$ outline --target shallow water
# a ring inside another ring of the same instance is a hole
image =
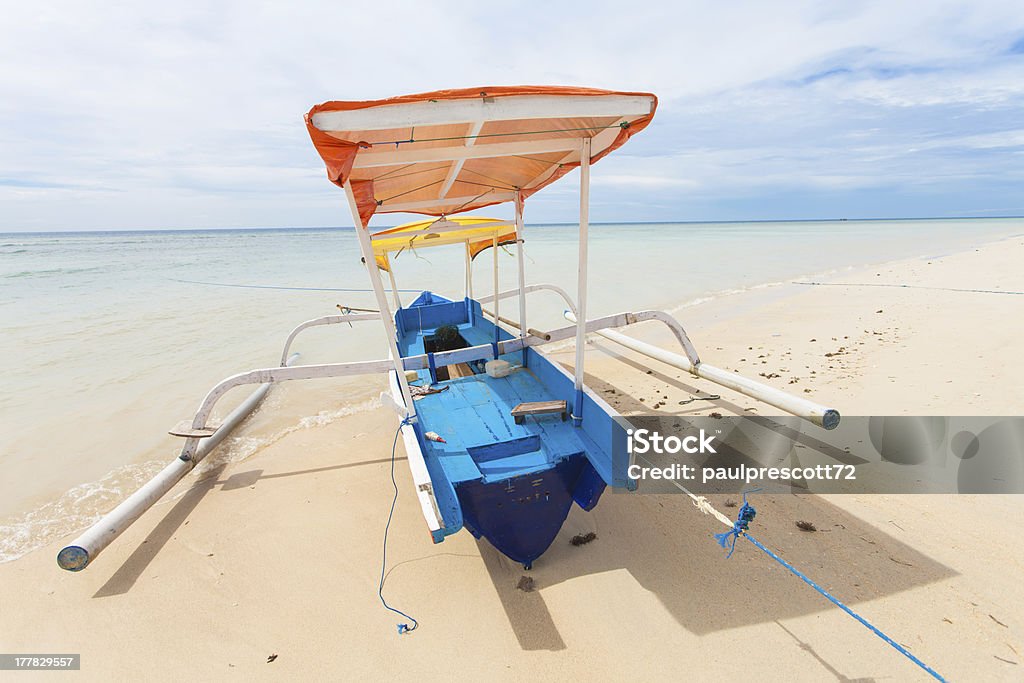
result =
[[[166,430],[192,414],[205,392],[223,377],[252,368],[276,365],[288,330],[303,320],[336,313],[335,304],[375,308],[351,229],[298,229],[24,234],[0,234],[0,352],[5,390],[0,395],[0,561],[10,560],[39,545],[86,526],[176,455],[181,443]],[[671,308],[724,293],[875,262],[945,253],[1024,231],[1022,219],[969,219],[961,220],[591,225],[589,316],[646,308]],[[301,382],[278,388],[242,431],[218,450],[219,460],[245,458],[287,433],[375,406],[381,378]],[[526,226],[527,280],[557,284],[575,294],[576,226]],[[306,331],[294,345],[306,363],[385,357],[381,326],[364,322],[357,327],[331,326]],[[465,285],[460,247],[402,253],[394,263],[400,287],[462,297]],[[528,324],[541,329],[564,326],[562,302],[552,293],[537,293],[528,298]],[[476,295],[491,292],[491,252],[484,252],[473,265]],[[502,290],[515,286],[516,258],[499,251]],[[232,392],[217,410],[222,415],[247,395],[244,389]],[[503,302],[501,314],[516,319],[519,308],[513,299]],[[313,291],[272,287],[351,289],[355,291]]]

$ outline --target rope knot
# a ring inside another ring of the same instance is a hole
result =
[[[742,534],[749,530],[749,524],[753,521],[756,516],[756,510],[747,500],[747,494],[761,490],[759,489],[754,489],[743,494],[744,501],[739,510],[737,518],[731,530],[714,535],[716,540],[723,549],[726,548],[731,537],[731,542],[727,559],[730,558],[734,551],[737,538]]]

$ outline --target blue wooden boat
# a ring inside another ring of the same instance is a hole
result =
[[[607,485],[630,486],[626,459],[613,460],[614,439],[623,438],[615,410],[584,386],[577,410],[575,376],[547,358],[539,346],[552,340],[552,335],[529,328],[524,333],[519,324],[498,314],[501,299],[521,295],[518,289],[473,299],[472,260],[490,248],[496,258],[498,245],[522,244],[520,223],[472,216],[425,220],[373,233],[369,240],[378,273],[388,273],[395,310],[393,319],[398,357],[402,359],[402,375],[391,371],[391,392],[386,398],[403,418],[406,451],[433,541],[438,542],[464,528],[489,542],[508,557],[528,567],[551,545],[574,502],[587,511],[595,506]],[[427,290],[403,307],[394,272],[394,256],[417,248],[461,247],[465,254],[465,297],[454,301]],[[544,289],[558,293],[572,312],[577,308],[569,295],[554,285],[522,285],[523,294]],[[415,396],[412,411],[402,401],[401,376]],[[560,340],[576,332],[570,326],[555,333]],[[495,309],[486,311],[480,301],[485,301]],[[496,276],[499,259],[493,259]]]
[[[170,431],[185,440],[179,458],[58,553],[58,565],[73,572],[82,569],[202,460],[257,406],[275,382],[364,374],[387,374],[389,390],[381,398],[396,411],[416,493],[431,539],[437,543],[464,528],[528,568],[551,545],[573,504],[590,511],[608,486],[633,490],[619,414],[584,385],[585,336],[595,332],[638,352],[831,429],[840,418],[834,410],[704,363],[678,321],[661,311],[642,310],[595,318],[587,317],[587,251],[591,165],[618,148],[651,122],[658,102],[653,94],[544,86],[519,86],[446,90],[375,101],[329,102],[314,107],[306,116],[307,131],[325,163],[329,180],[344,189],[378,310],[326,316],[299,324],[287,338],[279,367],[256,369],[229,377],[210,390],[191,419]],[[526,284],[523,246],[526,239],[523,211],[529,197],[578,168],[580,181],[579,250],[576,297],[551,284]],[[371,320],[382,323],[387,359],[297,366],[289,348],[298,334],[309,327]],[[430,247],[460,248],[465,252],[465,297],[452,300],[426,290],[403,306],[392,265],[400,253]],[[561,296],[571,325],[544,333],[529,326],[526,296],[543,289]],[[644,321],[658,321],[668,326],[684,351],[681,355],[641,342],[612,330]],[[219,425],[209,424],[215,404],[226,392],[241,385],[257,385],[258,389]],[[474,296],[471,261],[489,249],[494,258],[492,292]],[[498,291],[498,246],[516,247],[518,288]],[[543,353],[543,344],[575,339],[575,362],[571,373]],[[389,213],[428,215],[428,220],[373,232],[368,225],[374,215]],[[468,211],[506,203],[512,206],[511,220],[466,215]],[[501,302],[514,297],[518,319],[501,316]],[[388,275],[392,298],[389,303],[382,272]]]
[[[574,502],[587,511],[595,506],[607,484],[613,483],[612,440],[614,410],[595,395],[584,392],[584,419],[578,427],[558,405],[571,406],[574,396],[573,377],[535,348],[528,348],[497,356],[511,365],[511,373],[500,378],[489,375],[481,361],[418,370],[414,385],[431,386],[438,391],[416,401],[417,422],[412,428],[426,468],[442,525],[431,531],[436,542],[464,527],[477,537],[483,537],[504,554],[528,567],[550,546]],[[471,299],[452,301],[425,291],[407,307],[398,310],[396,320],[400,352],[405,357],[428,353],[436,342],[438,330],[457,329],[456,348],[491,344],[495,339],[512,341],[513,335],[484,316],[480,303]],[[555,405],[556,409],[515,419],[512,409],[525,404]],[[430,441],[423,436],[429,431],[442,436],[446,442]],[[627,481],[623,470],[618,479]]]

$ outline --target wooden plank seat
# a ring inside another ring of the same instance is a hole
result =
[[[560,414],[562,422],[567,419],[567,403],[564,399],[555,401],[525,402],[517,405],[510,411],[516,424],[522,424],[527,415],[533,415]]]
[[[469,377],[475,374],[468,363],[459,363],[446,366],[448,371],[449,379],[454,379],[464,377]]]

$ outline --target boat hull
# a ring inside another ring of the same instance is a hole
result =
[[[581,421],[560,419],[558,414],[532,413],[517,419],[516,406],[565,402],[570,406],[576,394],[572,375],[531,347],[502,357],[512,367],[508,373],[490,375],[484,370],[489,354],[476,353],[464,363],[444,365],[435,361],[436,356],[453,348],[473,347],[491,352],[495,340],[508,341],[514,337],[484,317],[480,303],[474,300],[452,301],[425,291],[412,304],[396,313],[399,352],[404,356],[427,354],[428,368],[418,370],[413,384],[430,390],[415,403],[417,421],[411,428],[417,438],[406,442],[417,491],[435,543],[465,528],[478,538],[486,538],[499,552],[528,567],[552,545],[574,502],[585,510],[593,509],[607,485],[618,486],[617,469],[610,455],[615,432],[614,409],[585,389]]]
[[[493,483],[478,481],[464,482],[455,488],[462,508],[464,525],[474,536],[486,538],[495,548],[513,560],[522,563],[527,568],[550,547],[562,526],[574,501],[587,511],[597,504],[605,485],[583,454],[567,458],[545,471],[528,474]]]

